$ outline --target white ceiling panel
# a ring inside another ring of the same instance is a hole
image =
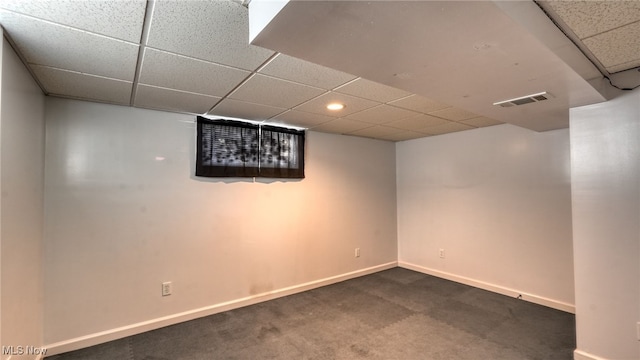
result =
[[[613,1],[609,0],[603,1],[578,1],[553,0],[546,1],[554,10],[571,28],[576,35],[582,39],[614,29],[640,20],[640,1],[635,0],[631,1],[625,1],[619,0]]]
[[[446,104],[430,99],[417,95],[413,95],[389,102],[390,105],[401,107],[407,109],[416,111],[424,113],[427,113],[446,108],[450,107],[450,105]]]
[[[412,111],[383,104],[378,106],[355,113],[346,117],[346,118],[374,124],[382,124],[391,122],[395,120],[400,119],[417,116],[419,113]]]
[[[311,113],[298,111],[294,110],[289,110],[270,119],[269,122],[274,121],[280,123],[304,127],[311,127],[326,123],[330,121],[336,119],[333,117]]]
[[[28,17],[4,10],[0,10],[0,20],[3,26],[17,45],[20,51],[29,63],[49,66],[118,79],[133,81],[135,72],[139,45],[115,39]]]
[[[418,130],[423,129],[426,127],[444,124],[448,123],[448,121],[443,119],[423,114],[404,119],[391,122],[385,125],[392,127],[408,130]]]
[[[428,114],[449,120],[456,121],[461,121],[470,119],[478,116],[478,115],[459,108],[450,107],[450,108],[445,109],[432,112]]]
[[[104,35],[136,43],[140,41],[146,5],[146,0],[91,1],[65,0],[1,0],[0,7],[20,13]]]
[[[420,132],[425,132],[431,135],[438,135],[446,133],[454,132],[473,129],[474,127],[467,125],[459,123],[453,122],[449,122],[444,124],[428,127],[420,130]]]
[[[234,68],[153,49],[147,48],[145,51],[139,79],[140,83],[169,88],[221,97],[225,95],[251,74],[249,71]]]
[[[254,70],[275,53],[269,50],[248,44],[249,32],[247,9],[239,3],[230,1],[170,1],[162,0],[155,3],[147,42],[149,46],[209,61],[250,70]]]
[[[584,43],[608,71],[612,73],[621,70],[640,65],[640,21],[582,40]],[[625,64],[626,68],[618,69],[620,64]]]
[[[344,116],[379,105],[379,103],[374,101],[364,99],[344,94],[333,92],[329,92],[318,97],[295,108],[297,110],[319,114],[330,116]],[[345,108],[339,111],[331,111],[326,108],[327,104],[335,102],[345,104]]]
[[[356,78],[355,76],[334,70],[302,60],[297,59],[283,54],[279,54],[258,72],[307,85],[328,90],[331,90]]]
[[[313,127],[312,126],[312,130],[317,131],[344,134],[370,127],[373,125],[355,121],[344,119],[336,119],[336,120]]]
[[[385,139],[393,141],[402,141],[414,139],[427,137],[431,135],[418,132],[410,131],[401,131],[403,132],[395,133],[385,137]]]
[[[256,74],[231,93],[228,98],[254,103],[283,108],[292,108],[302,103],[321,95],[325,90],[267,76],[259,74]]]
[[[188,113],[203,114],[207,112],[220,98],[206,95],[191,93],[175,90],[145,85],[138,85],[135,97],[135,106],[146,108]]]
[[[462,121],[461,122],[461,123],[472,126],[477,127],[484,127],[502,124],[504,124],[505,123],[490,118],[484,117],[477,117],[475,118],[470,119]]]
[[[384,103],[388,102],[409,96],[411,93],[395,88],[364,79],[360,78],[336,89],[335,91],[337,92],[374,100]]]
[[[48,93],[52,95],[57,95],[82,99],[88,99],[124,105],[129,105],[132,88],[132,82],[101,77],[64,70],[36,65],[32,65],[32,69]]]
[[[287,110],[282,108],[250,103],[242,101],[230,99],[226,98],[219,103],[208,113],[212,115],[231,117],[260,121],[269,119],[278,114]]]
[[[393,128],[382,126],[374,126],[360,130],[357,130],[349,133],[349,135],[353,135],[365,137],[376,138],[380,139],[389,137],[404,131]]]

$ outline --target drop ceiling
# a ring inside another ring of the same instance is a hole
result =
[[[250,13],[259,0],[248,4],[238,1],[145,1],[1,0],[0,19],[4,33],[47,95],[175,112],[261,121],[308,128],[319,131],[399,141],[494,125],[506,122],[539,131],[568,127],[568,108],[605,100],[601,76],[639,66],[638,1],[613,6],[608,2],[546,2],[539,6],[532,2],[385,2],[305,1],[288,3],[251,45],[249,41]],[[525,95],[550,90],[553,99],[508,110],[490,105],[496,101]],[[337,113],[325,109],[328,102],[341,102],[347,107]],[[546,16],[555,16],[556,25]]]

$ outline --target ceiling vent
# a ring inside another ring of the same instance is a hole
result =
[[[538,102],[546,100],[552,97],[550,93],[544,92],[533,94],[507,100],[496,102],[492,104],[503,107],[509,107],[527,104],[530,103]]]

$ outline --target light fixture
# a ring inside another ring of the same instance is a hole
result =
[[[331,103],[326,106],[326,108],[329,110],[334,111],[338,111],[343,109],[347,106],[341,103]]]

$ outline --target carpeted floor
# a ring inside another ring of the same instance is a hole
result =
[[[395,268],[370,275],[286,297],[214,315],[80,350],[46,358],[50,360],[72,360],[81,359],[104,360],[288,359],[429,359],[438,360],[519,359],[570,360],[575,346],[575,317],[571,314],[404,269]]]

